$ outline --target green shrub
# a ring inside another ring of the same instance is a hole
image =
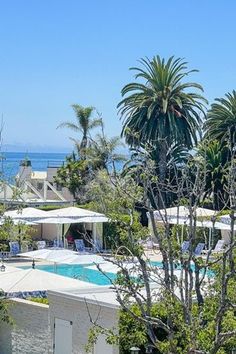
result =
[[[48,299],[46,298],[33,298],[31,297],[26,299],[33,302],[35,302],[48,305],[49,303]]]

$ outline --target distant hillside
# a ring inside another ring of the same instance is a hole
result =
[[[42,152],[47,153],[45,152],[52,153],[70,153],[72,150],[72,148],[66,147],[58,147],[46,145],[40,146],[42,145],[33,145],[15,144],[3,144],[1,148],[1,151],[8,152],[23,152],[27,153],[32,152]]]

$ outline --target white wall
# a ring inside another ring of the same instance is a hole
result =
[[[55,224],[40,224],[32,226],[32,231],[31,233],[33,241],[35,239],[37,240],[41,239],[41,233],[42,235],[42,239],[51,240],[53,240],[57,238],[57,225]]]
[[[42,226],[43,230],[42,234],[42,238],[48,240],[53,240],[57,238],[58,229],[56,224],[43,224]]]
[[[21,299],[15,299],[10,301],[9,309],[13,322],[12,326],[4,323],[0,323],[0,354],[48,354],[52,353],[52,339],[49,324],[49,315],[48,306]]]
[[[63,294],[57,295],[49,293],[50,311],[50,317],[51,329],[53,332],[53,329],[55,318],[59,318],[68,321],[72,321],[72,354],[86,354],[85,347],[88,341],[88,336],[89,330],[92,326],[89,315],[94,319],[98,319],[98,323],[105,328],[110,328],[117,327],[118,319],[117,309],[115,308],[105,307],[98,305],[86,303],[83,299],[77,300],[75,298],[71,298]],[[119,348],[107,344],[104,338],[100,338],[94,348],[94,354],[119,354]]]

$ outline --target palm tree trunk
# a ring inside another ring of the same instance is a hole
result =
[[[80,156],[82,160],[86,160],[86,156],[87,140],[88,140],[86,135],[84,133],[80,146]]]
[[[159,186],[160,190],[159,207],[162,208],[166,207],[166,195],[165,186],[164,188],[166,178],[167,170],[167,155],[168,147],[166,142],[164,141],[160,143],[159,152],[159,161],[158,165],[159,173],[159,182],[160,180]]]

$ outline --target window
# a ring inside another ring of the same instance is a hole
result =
[[[37,182],[37,188],[38,190],[42,190],[43,188],[43,183],[41,182]]]
[[[57,191],[62,191],[62,186],[58,183],[56,183],[56,187]]]

